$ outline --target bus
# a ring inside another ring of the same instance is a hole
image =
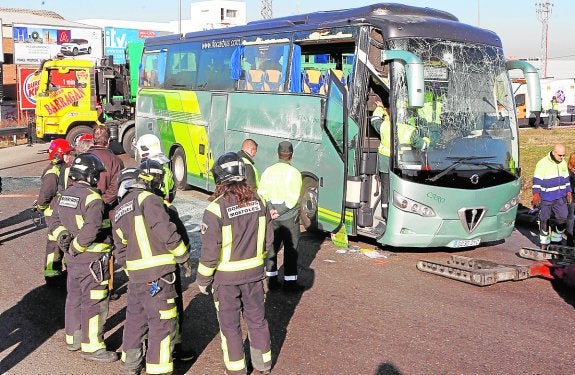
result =
[[[242,141],[250,137],[259,144],[255,162],[260,171],[277,161],[277,144],[288,139],[294,146],[293,164],[303,175],[300,218],[305,229],[331,232],[334,239],[345,244],[349,236],[374,238],[379,244],[397,247],[439,247],[464,248],[507,238],[513,230],[521,184],[517,120],[508,70],[520,69],[529,85],[534,106],[540,101],[537,69],[523,61],[506,61],[500,38],[493,32],[460,23],[456,17],[444,11],[397,4],[376,4],[358,8],[320,12],[251,22],[242,26],[146,39],[141,63],[136,113],[136,137],[152,132],[161,139],[163,150],[170,157],[178,188],[190,186],[213,192],[215,185],[209,171],[215,159],[226,151],[239,151]],[[373,125],[372,113],[378,100],[386,106],[391,118],[389,170],[382,172],[378,156],[380,129]],[[398,125],[410,122],[419,134],[434,129],[428,148],[419,151],[402,142]],[[431,92],[436,121],[432,124],[422,113]]]

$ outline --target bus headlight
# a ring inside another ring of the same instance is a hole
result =
[[[506,212],[513,208],[513,207],[517,206],[518,202],[518,195],[517,195],[510,200],[504,203],[504,204],[500,209],[499,211],[502,212]]]
[[[399,209],[403,211],[412,213],[417,214],[424,217],[432,217],[436,215],[432,208],[428,206],[405,197],[398,193],[394,191],[393,196],[393,205]]]

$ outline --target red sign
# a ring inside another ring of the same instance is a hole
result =
[[[138,33],[138,38],[140,39],[144,39],[154,37],[156,36],[156,31],[148,30],[139,30]]]
[[[20,110],[32,109],[36,109],[36,94],[38,90],[40,79],[40,75],[33,75],[36,69],[30,68],[18,67],[18,89],[20,101]]]

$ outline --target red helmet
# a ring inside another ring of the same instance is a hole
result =
[[[48,155],[50,160],[55,160],[60,161],[64,160],[63,158],[64,154],[70,153],[75,150],[70,145],[67,140],[63,139],[55,139],[51,141],[48,151]]]
[[[93,141],[93,135],[89,133],[85,133],[77,139],[77,143],[83,141]]]

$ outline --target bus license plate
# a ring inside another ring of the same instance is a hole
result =
[[[480,244],[481,240],[480,238],[476,238],[478,239],[462,240],[454,240],[450,242],[447,246],[453,248],[471,247],[476,246]]]

